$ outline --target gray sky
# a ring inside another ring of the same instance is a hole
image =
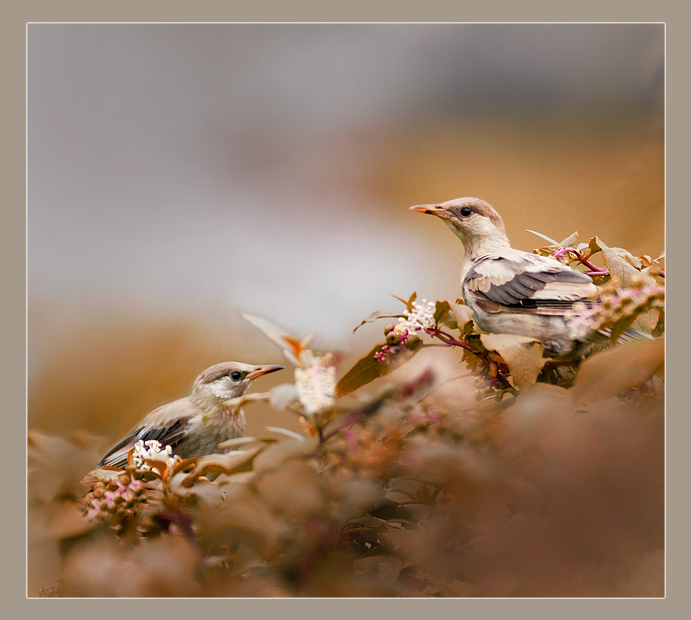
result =
[[[663,31],[659,25],[29,25],[28,53],[29,305],[52,308],[51,322],[34,331],[33,347],[76,319],[119,310],[132,316],[162,313],[236,320],[238,309],[276,319],[299,335],[316,330],[326,341],[343,341],[361,318],[378,308],[391,307],[390,294],[412,292],[411,283],[426,283],[431,297],[450,274],[433,273],[420,257],[419,240],[406,208],[418,200],[397,205],[372,189],[372,170],[382,169],[380,141],[394,133],[405,143],[407,130],[433,123],[522,116],[532,120],[557,114],[614,116],[621,110],[653,114],[660,95]]]

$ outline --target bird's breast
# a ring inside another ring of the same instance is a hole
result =
[[[175,451],[184,458],[188,456],[199,456],[219,452],[227,452],[227,450],[221,450],[217,448],[218,444],[228,440],[244,436],[246,431],[246,421],[242,410],[237,408],[225,411],[222,416],[217,414],[206,417],[201,416],[192,421],[185,439]]]

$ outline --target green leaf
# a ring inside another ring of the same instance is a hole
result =
[[[382,351],[384,344],[378,344],[365,356],[358,361],[338,382],[336,386],[336,394],[337,398],[344,396],[380,377],[387,375],[413,356],[415,351],[402,349],[394,356],[388,357],[386,361],[378,361],[374,356]]]

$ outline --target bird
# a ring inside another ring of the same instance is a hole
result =
[[[246,428],[245,416],[240,406],[225,406],[224,402],[243,395],[253,381],[263,375],[284,369],[282,365],[252,365],[239,362],[229,361],[215,364],[205,369],[196,378],[190,395],[161,406],[151,411],[119,442],[104,455],[97,467],[108,466],[123,468],[127,465],[129,452],[137,442],[155,440],[164,446],[170,446],[173,453],[184,459],[201,456],[216,452],[218,444],[227,440],[244,436]]]
[[[587,274],[569,267],[552,258],[530,253],[513,248],[510,244],[502,218],[492,206],[483,200],[475,197],[462,197],[438,204],[415,205],[411,210],[440,217],[463,244],[465,253],[461,269],[461,286],[463,303],[474,311],[473,317],[479,328],[489,333],[518,335],[533,338],[543,345],[545,355],[556,359],[574,358],[587,354],[594,343],[606,341],[611,334],[610,330],[583,329],[583,323],[578,324],[572,319],[579,308],[592,307],[598,288]],[[632,329],[623,338],[637,339],[648,336]]]

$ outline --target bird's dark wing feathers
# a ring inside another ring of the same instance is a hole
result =
[[[185,425],[182,420],[178,419],[169,426],[155,427],[138,427],[112,448],[100,461],[98,467],[105,465],[112,465],[118,467],[124,467],[127,463],[127,454],[137,441],[141,441],[157,440],[162,444],[174,447],[184,435]]]
[[[124,438],[109,450],[103,457],[99,463],[98,467],[105,465],[112,465],[117,466],[121,460],[112,458],[116,453],[127,446],[131,447],[136,441],[137,434],[142,430],[138,428]],[[126,464],[126,451],[125,453],[124,463]]]
[[[577,271],[561,269],[553,272],[542,271],[538,272],[524,272],[516,274],[513,278],[499,285],[492,284],[483,294],[492,301],[509,306],[520,305],[526,307],[549,306],[568,307],[572,305],[574,301],[552,300],[535,300],[530,298],[535,292],[544,288],[547,284],[555,282],[566,283],[583,283],[591,280],[587,276]],[[475,271],[471,271],[468,276],[469,279],[479,275]]]
[[[173,448],[175,445],[184,434],[184,427],[183,420],[179,419],[169,426],[148,428],[139,434],[138,439],[143,441],[156,440],[165,445],[171,445]]]

